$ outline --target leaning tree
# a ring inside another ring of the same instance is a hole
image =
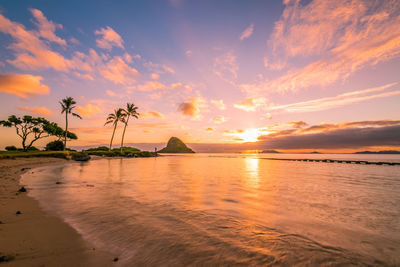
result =
[[[123,110],[124,109],[119,108],[119,109],[114,110],[114,113],[110,113],[107,118],[106,121],[105,125],[110,124],[114,125],[113,132],[110,143],[109,149],[111,150],[112,146],[113,139],[115,134],[115,132],[118,122],[122,122],[125,123],[125,119],[126,115]]]
[[[136,106],[132,103],[127,103],[126,105],[126,109],[123,109],[124,115],[125,113],[126,118],[124,121],[124,127],[121,142],[121,147],[120,149],[122,153],[124,139],[126,128],[128,125],[129,119],[132,115],[132,117],[138,119],[140,114],[137,111],[138,107]]]
[[[59,137],[61,135],[65,135],[64,130],[57,125],[57,124],[40,117],[34,117],[26,115],[21,118],[14,115],[10,115],[7,120],[1,120],[0,125],[6,127],[14,127],[18,136],[22,139],[22,145],[23,151],[28,151],[28,149],[32,147],[33,143],[38,140],[44,138],[51,136]],[[66,134],[72,139],[77,138],[75,134],[71,133]]]
[[[62,108],[61,113],[65,113],[65,120],[66,124],[65,128],[64,145],[64,149],[66,149],[67,138],[68,128],[68,114],[72,114],[72,116],[74,116],[80,119],[82,119],[82,118],[79,114],[75,113],[72,112],[75,107],[76,101],[71,97],[66,97],[59,102]]]

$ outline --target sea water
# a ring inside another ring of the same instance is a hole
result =
[[[95,247],[109,251],[119,257],[119,266],[188,266],[243,265],[247,266],[332,265],[400,265],[400,166],[370,165],[273,160],[267,158],[319,158],[400,162],[400,155],[293,155],[195,154],[191,155],[171,155],[152,158],[126,158],[93,160],[85,163],[69,163],[57,166],[35,169],[23,176],[21,183],[28,186],[30,196],[34,197],[47,212],[60,217],[74,228]]]

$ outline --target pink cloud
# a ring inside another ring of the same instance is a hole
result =
[[[226,105],[224,103],[222,99],[220,100],[211,100],[210,102],[215,105],[218,109],[223,110],[227,109],[226,108]]]
[[[236,56],[234,56],[232,52],[228,52],[216,58],[214,62],[213,69],[214,74],[221,78],[223,80],[230,83],[237,79],[237,72],[238,74],[239,67],[236,61]]]
[[[245,39],[249,38],[253,33],[254,31],[254,24],[251,24],[249,27],[244,30],[240,36],[239,40],[240,39],[242,42]]]
[[[143,91],[150,91],[165,90],[167,87],[163,84],[157,81],[149,81],[142,85],[138,85],[138,90]]]
[[[63,28],[61,24],[57,24],[47,19],[40,10],[31,8],[30,10],[32,14],[36,20],[36,24],[38,28],[40,37],[52,42],[58,43],[59,45],[66,46],[67,44],[65,40],[55,35],[55,32],[57,28],[61,29]]]
[[[136,82],[136,78],[139,76],[139,72],[134,68],[127,65],[121,57],[116,56],[104,65],[100,67],[99,68],[99,72],[107,79],[117,84],[131,84]]]
[[[107,26],[105,27],[107,28],[100,28],[100,30],[96,30],[94,34],[102,36],[98,39],[96,41],[97,46],[104,49],[109,50],[111,50],[113,46],[124,48],[123,43],[123,41],[120,35],[114,31],[111,27]]]
[[[281,69],[285,67],[289,67],[284,74],[274,79],[247,84],[243,84],[242,88],[250,93],[257,94],[267,91],[281,92],[296,91],[310,87],[325,87],[335,82],[344,80],[357,71],[400,56],[400,18],[398,14],[400,10],[400,1],[369,1],[356,0],[349,3],[345,1],[330,1],[314,0],[307,4],[300,1],[287,1],[285,9],[281,18],[275,25],[274,31],[270,38],[269,44],[275,55],[266,62],[269,69]],[[304,63],[290,64],[290,58],[302,58]]]

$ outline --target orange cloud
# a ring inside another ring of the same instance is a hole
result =
[[[140,117],[144,119],[159,118],[164,118],[164,115],[163,114],[156,111],[147,111],[149,112],[140,113]]]
[[[113,46],[124,48],[123,43],[123,41],[120,35],[114,31],[111,27],[107,26],[105,27],[107,28],[100,28],[100,30],[96,30],[94,34],[102,36],[98,39],[96,41],[97,46],[104,49],[109,50],[111,50]]]
[[[37,114],[45,116],[51,116],[52,114],[51,110],[43,106],[41,107],[33,107],[19,106],[18,109],[22,111],[26,111],[28,112]]]
[[[189,97],[188,100],[190,101],[186,101],[179,104],[178,109],[183,115],[188,116],[195,120],[199,120],[201,118],[200,113],[202,108],[207,106],[206,105],[205,101],[203,98],[199,97]]]
[[[251,24],[250,26],[243,31],[239,39],[242,41],[245,39],[249,38],[253,33],[254,31],[254,24]]]
[[[207,132],[211,132],[215,131],[215,129],[210,127],[208,128],[206,128],[205,131]]]
[[[4,75],[0,73],[0,92],[17,95],[22,98],[27,98],[28,96],[37,95],[49,94],[51,89],[47,86],[41,83],[42,77],[40,76],[13,74],[9,73]]]
[[[87,104],[84,106],[78,106],[76,107],[76,111],[81,115],[86,117],[90,117],[95,115],[99,113],[102,113],[102,110],[97,106],[91,104]]]
[[[240,101],[235,104],[234,105],[235,108],[240,109],[245,111],[250,112],[256,111],[257,108],[265,104],[265,98],[256,98],[248,97],[241,101]]]

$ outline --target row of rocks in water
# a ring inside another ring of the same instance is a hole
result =
[[[265,158],[263,159],[274,160],[281,160],[294,161],[313,162],[335,163],[355,164],[375,165],[389,165],[391,166],[400,165],[400,163],[394,162],[376,162],[368,161],[348,160],[342,160],[322,159],[289,159],[271,158]]]

